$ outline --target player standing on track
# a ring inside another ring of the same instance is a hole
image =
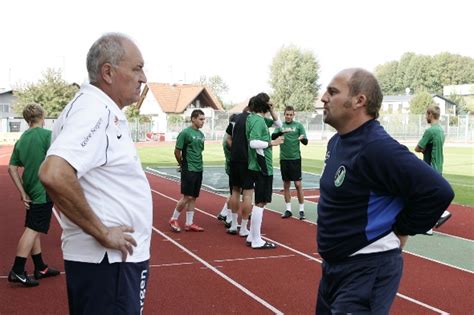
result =
[[[281,136],[272,141],[267,124],[264,117],[267,112],[271,112],[274,119],[276,115],[273,110],[273,106],[268,95],[264,93],[256,95],[250,109],[252,113],[247,117],[246,124],[246,136],[249,144],[248,153],[248,168],[255,184],[255,195],[250,227],[250,233],[247,238],[247,243],[254,249],[271,249],[276,248],[275,244],[270,242],[264,241],[261,236],[261,230],[264,208],[267,203],[271,202],[273,190],[273,177],[272,146],[276,146],[282,144],[285,140]],[[282,124],[280,120],[276,120],[277,127],[281,127]]]
[[[49,231],[53,205],[38,177],[38,171],[45,157],[51,142],[51,131],[43,129],[44,121],[44,109],[38,104],[28,104],[23,111],[23,116],[29,127],[15,144],[9,165],[8,172],[21,195],[21,199],[26,209],[25,229],[19,241],[13,267],[8,276],[8,282],[16,282],[28,287],[37,286],[39,282],[29,277],[25,269],[27,257],[31,254],[35,267],[34,278],[38,279],[60,275],[59,271],[43,263],[40,236],[39,232],[45,234]],[[20,167],[24,169],[21,178],[19,171]]]
[[[299,204],[299,220],[305,220],[304,203],[304,194],[302,184],[301,159],[300,143],[307,145],[308,141],[304,127],[300,122],[294,120],[295,114],[294,108],[291,106],[286,106],[284,113],[285,120],[281,128],[277,128],[272,135],[272,139],[276,139],[278,137],[284,135],[285,142],[280,145],[280,169],[284,187],[284,196],[286,205],[286,209],[281,218],[288,218],[292,216],[291,201],[291,196],[290,191],[291,181],[293,181],[297,192],[297,196]]]
[[[185,231],[202,232],[203,228],[194,223],[194,211],[195,201],[199,196],[202,183],[203,167],[202,152],[204,149],[204,142],[205,138],[203,133],[199,130],[203,127],[205,120],[205,116],[203,111],[199,109],[194,109],[191,115],[191,126],[180,132],[177,138],[174,154],[181,171],[181,188],[182,198],[178,201],[175,209],[169,222],[172,232],[180,232],[181,230],[178,220],[180,213],[185,209],[186,215]]]
[[[217,217],[218,220],[224,221],[227,228],[231,228],[232,215],[232,211],[230,207],[230,201],[232,193],[232,181],[230,175],[230,164],[231,146],[231,142],[230,135],[224,133],[222,145],[224,153],[225,159],[225,171],[228,177],[229,183],[229,196],[225,202],[223,207],[221,211]],[[237,114],[233,113],[229,118],[229,124],[235,123],[234,122]]]
[[[317,235],[318,251],[323,259],[322,276],[319,287],[316,314],[388,314],[398,289],[403,269],[401,250],[407,241],[409,235],[422,234],[431,228],[453,199],[454,193],[448,182],[442,176],[387,134],[377,120],[383,96],[376,78],[368,71],[361,69],[347,69],[338,73],[329,84],[321,100],[324,104],[324,121],[338,131],[328,142],[325,163],[320,182],[320,199],[318,205]]]
[[[444,158],[443,157],[443,148],[445,137],[442,126],[439,124],[440,110],[439,106],[435,105],[428,106],[426,113],[426,120],[431,126],[426,130],[416,147],[414,151],[423,153],[423,160],[435,170],[442,175]],[[447,210],[445,210],[437,222],[434,228],[438,228],[451,218],[451,213]],[[426,232],[427,235],[432,235],[433,233],[432,229]]]
[[[128,37],[119,33],[108,33],[96,40],[87,53],[87,69],[90,83],[85,83],[60,115],[53,128],[53,141],[40,171],[40,178],[61,212],[63,233],[62,242],[70,314],[142,314],[148,277],[153,214],[151,191],[134,144],[131,138],[127,120],[122,108],[138,101],[141,94],[141,86],[147,81],[144,71],[144,60],[136,44]]]

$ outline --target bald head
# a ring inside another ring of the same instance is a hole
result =
[[[377,80],[373,74],[366,70],[361,68],[349,68],[341,71],[338,75],[347,77],[347,82],[349,89],[349,96],[355,96],[361,94],[365,95],[367,99],[366,104],[366,110],[367,114],[375,118],[378,118],[381,105],[383,99],[383,95],[380,88],[379,84]]]

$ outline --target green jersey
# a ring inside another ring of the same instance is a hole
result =
[[[291,123],[283,122],[282,127],[275,129],[274,133],[282,132],[280,131],[285,130],[292,130],[284,134],[284,142],[280,146],[280,160],[294,160],[301,159],[300,146],[300,142],[299,138],[302,134],[306,139],[305,129],[301,123],[296,121],[292,121]]]
[[[248,168],[251,170],[260,172],[267,176],[273,175],[272,156],[272,147],[268,147],[264,149],[252,149],[249,145],[248,150]],[[266,142],[270,142],[271,140],[270,134],[268,128],[268,124],[264,117],[257,114],[252,113],[247,117],[246,126],[246,135],[249,142],[253,140],[258,140]]]
[[[38,173],[41,164],[44,160],[48,149],[51,143],[51,131],[39,127],[31,128],[24,132],[18,141],[15,143],[13,152],[11,156],[9,164],[14,166],[23,167],[24,169],[22,177],[23,187],[26,193],[30,197],[32,204],[42,204],[50,201],[43,186],[39,180]]]
[[[202,151],[204,150],[204,142],[205,138],[203,133],[200,130],[189,127],[180,132],[177,138],[176,144],[175,148],[182,151],[182,163],[181,167],[185,170],[197,172],[203,171]]]
[[[226,133],[224,133],[223,141],[222,143],[225,159],[225,170],[227,175],[230,175],[230,158],[231,152],[229,147],[227,144],[227,138],[230,136]]]
[[[423,149],[423,156],[424,161],[431,165],[436,171],[442,174],[443,168],[443,160],[444,162],[443,153],[443,148],[445,137],[444,132],[442,128],[439,124],[432,124],[424,133],[421,140],[419,141],[418,146]]]

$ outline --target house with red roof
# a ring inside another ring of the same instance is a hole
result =
[[[136,105],[142,115],[147,115],[152,117],[152,128],[151,132],[155,134],[164,135],[167,140],[170,139],[168,127],[168,116],[171,114],[180,114],[185,120],[189,120],[192,111],[199,108],[203,111],[208,119],[212,119],[216,110],[223,111],[223,107],[219,100],[208,87],[200,85],[188,84],[149,83],[147,83],[143,90],[140,98]]]

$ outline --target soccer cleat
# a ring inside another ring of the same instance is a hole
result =
[[[281,217],[283,219],[287,218],[292,217],[292,212],[288,210],[286,210]]]
[[[433,234],[433,229],[431,229],[427,231],[423,234],[425,235],[432,236]]]
[[[23,274],[19,274],[15,273],[13,270],[9,272],[8,279],[9,282],[20,283],[25,286],[27,287],[31,287],[38,286],[39,284],[39,282],[33,279],[28,276],[26,270]]]
[[[305,220],[306,219],[304,211],[300,211],[299,214],[299,219],[301,220]]]
[[[45,278],[50,277],[57,276],[61,273],[59,271],[55,269],[50,267],[47,267],[43,270],[35,270],[34,273],[34,278],[37,279]]]
[[[224,225],[227,229],[231,227],[232,223],[232,221],[228,222],[226,221],[225,220]]]
[[[266,241],[263,245],[258,247],[253,247],[252,245],[252,249],[275,249],[277,247],[276,244],[269,242]]]
[[[194,223],[190,225],[185,225],[185,231],[199,232],[203,232],[205,230],[201,227],[200,227]]]
[[[435,228],[438,228],[451,218],[452,214],[448,211],[444,211],[440,218],[438,220],[435,226]]]
[[[172,231],[177,233],[181,231],[181,229],[177,220],[171,219],[169,222],[170,227]]]
[[[217,217],[218,220],[221,221],[225,221],[226,220],[226,216],[219,214]]]

